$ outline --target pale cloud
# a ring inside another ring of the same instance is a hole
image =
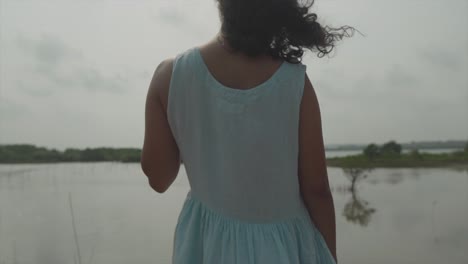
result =
[[[177,27],[184,26],[187,24],[186,15],[180,11],[180,10],[173,6],[169,7],[163,7],[158,10],[157,13],[153,15],[153,19],[157,21],[162,21],[166,23]]]
[[[30,113],[30,109],[28,105],[27,104],[23,104],[9,99],[3,98],[1,98],[0,103],[0,121],[11,120],[27,115]]]
[[[404,66],[398,64],[394,64],[388,71],[386,75],[386,79],[385,80],[389,87],[387,88],[392,89],[399,88],[403,87],[409,89],[415,89],[417,84],[418,84],[418,78],[409,72],[408,69],[405,69]]]
[[[17,35],[16,41],[17,47],[21,49],[27,55],[32,56],[40,66],[46,68],[44,69],[38,68],[38,71],[48,71],[52,68],[59,67],[62,63],[64,61],[68,59],[82,59],[83,56],[81,52],[78,50],[73,49],[64,43],[61,39],[56,36],[49,34],[42,34],[39,39],[34,40],[21,35]]]
[[[454,52],[443,50],[439,50],[433,49],[435,50],[428,50],[421,52],[421,58],[430,63],[441,68],[441,70],[459,71],[463,64],[463,59],[467,60],[466,56],[465,58],[461,57]]]
[[[33,78],[24,79],[17,81],[18,89],[33,96],[45,96],[50,95],[55,91],[65,91],[71,89],[85,89],[91,91],[100,91],[116,93],[121,93],[125,91],[128,86],[129,80],[120,74],[107,74],[96,68],[90,65],[80,50],[71,47],[58,37],[52,34],[42,34],[38,39],[34,39],[19,35],[16,39],[17,46],[25,56],[30,58],[30,63],[23,68],[30,73]],[[43,82],[42,86],[37,85],[38,80]]]

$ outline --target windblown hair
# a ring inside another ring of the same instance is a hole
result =
[[[301,63],[305,48],[317,53],[319,59],[332,51],[336,43],[344,37],[350,37],[354,34],[355,28],[348,26],[343,26],[339,28],[323,27],[317,21],[317,14],[308,12],[314,2],[299,4],[297,0],[218,0],[218,7],[222,24],[221,31],[225,39],[235,52],[239,51],[251,57],[268,54],[275,58],[281,58],[291,63]]]

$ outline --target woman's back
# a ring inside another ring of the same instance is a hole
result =
[[[270,60],[251,63],[257,71],[248,75],[239,65],[248,68],[248,62],[233,61],[217,56],[211,57],[209,49],[195,47],[179,54],[174,61],[172,76],[168,93],[167,112],[168,120],[187,172],[191,188],[179,218],[174,239],[173,263],[334,263],[321,235],[315,229],[301,197],[298,174],[300,105],[305,84],[306,65]],[[256,63],[264,63],[266,69],[260,69]],[[219,69],[222,62],[226,66]]]
[[[236,89],[225,86],[212,75],[199,48],[193,48],[178,56],[174,64],[174,68],[168,101],[168,118],[176,137],[190,182],[193,195],[211,207],[232,217],[253,221],[271,221],[289,217],[303,212],[298,181],[298,142],[299,108],[305,77],[305,66],[301,64],[292,64],[285,62],[265,81],[248,89]]]

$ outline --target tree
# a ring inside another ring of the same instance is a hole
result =
[[[386,143],[381,147],[381,151],[382,153],[391,154],[401,154],[402,148],[402,146],[394,141],[390,141]]]
[[[81,151],[78,149],[71,148],[68,148],[64,151],[63,155],[64,157],[62,158],[66,161],[79,161],[81,158]]]
[[[372,160],[379,155],[380,151],[379,147],[375,144],[371,143],[373,144],[369,144],[363,151],[363,154],[371,160]]]
[[[468,152],[468,142],[467,142],[464,148],[464,151],[467,152]]]

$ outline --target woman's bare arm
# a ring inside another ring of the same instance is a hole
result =
[[[301,192],[302,197],[312,220],[324,238],[335,260],[337,260],[336,251],[336,232],[334,204],[331,192],[329,186],[324,145],[322,131],[320,108],[316,94],[306,73],[305,84],[300,110],[299,141],[299,166],[298,170]]]

